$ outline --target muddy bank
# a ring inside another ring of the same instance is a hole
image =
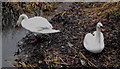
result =
[[[32,8],[35,7],[35,8],[28,11],[27,14],[30,17],[37,16],[35,15],[40,16],[38,15],[43,16],[43,14],[45,18],[46,17],[49,21],[54,15],[55,14],[56,14],[64,10],[62,7],[64,6],[64,4],[70,5],[71,3],[68,4],[66,3],[63,4],[63,3],[51,4],[43,3],[43,7],[42,11],[44,12],[40,12],[39,10],[42,5],[41,6],[39,2],[38,4],[36,3],[23,3],[3,2],[2,5],[2,15],[0,17],[3,17],[1,18],[2,22],[2,36],[1,36],[3,40],[2,41],[3,45],[2,46],[2,57],[3,57],[2,61],[3,67],[9,67],[13,66],[10,64],[14,63],[14,60],[17,59],[17,56],[14,56],[14,52],[18,49],[17,44],[23,37],[25,37],[26,34],[27,36],[28,31],[22,28],[18,30],[17,30],[14,28],[16,24],[16,22],[20,14],[22,14],[22,13],[32,7],[27,7],[27,5],[31,6],[29,5],[33,4]],[[59,6],[59,9],[58,6],[54,7],[51,7],[51,11],[50,12],[49,7],[45,9],[45,7],[53,5],[59,5],[61,4],[61,6]],[[36,12],[33,11],[34,9],[39,9],[37,10],[36,11]],[[24,8],[27,8],[25,11]],[[49,13],[51,14],[48,14]]]
[[[53,34],[49,34],[49,36],[44,35],[38,36],[36,36],[32,33],[27,34],[22,40],[18,42],[19,51],[18,49],[16,53],[15,53],[19,58],[15,60],[16,62],[15,66],[25,67],[38,67],[43,68],[56,67],[60,68],[61,67],[79,67],[83,66],[90,67],[88,66],[97,67],[118,67],[120,63],[119,54],[120,53],[119,48],[120,50],[119,43],[120,39],[118,34],[120,33],[119,29],[120,25],[119,19],[120,13],[119,6],[119,2],[117,3],[74,3],[71,5],[70,5],[68,9],[66,9],[60,13],[54,15],[50,21],[55,29],[58,29],[62,31],[59,33]],[[101,21],[106,28],[106,30],[107,31],[103,32],[105,40],[105,49],[99,54],[94,54],[87,51],[83,46],[83,41],[85,34],[89,33],[87,32],[92,32],[96,30],[96,25],[98,21]],[[37,38],[37,40],[33,40],[36,38]],[[111,9],[111,8],[115,8],[116,9]]]

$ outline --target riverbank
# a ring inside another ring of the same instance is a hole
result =
[[[89,67],[89,66],[96,67],[119,67],[120,62],[119,55],[120,51],[119,42],[120,41],[119,36],[118,34],[120,33],[119,29],[120,25],[119,19],[120,13],[119,6],[120,6],[119,2],[115,3],[81,3],[77,2],[79,3],[71,3],[73,4],[69,5],[69,8],[65,9],[61,12],[56,14],[49,20],[52,24],[55,29],[58,29],[62,31],[59,33],[53,34],[49,34],[49,37],[45,36],[45,35],[37,37],[38,39],[39,40],[32,43],[31,42],[30,38],[34,37],[34,35],[30,34],[26,35],[21,41],[20,40],[18,45],[19,49],[19,54],[16,55],[20,58],[18,59],[16,59],[16,64],[13,64],[17,67],[37,67],[44,68],[55,67],[59,68],[64,67],[80,67],[84,66]],[[101,21],[106,28],[106,30],[107,31],[103,32],[105,41],[105,49],[99,54],[94,54],[87,51],[83,46],[83,41],[85,34],[96,30],[96,25],[98,21]]]

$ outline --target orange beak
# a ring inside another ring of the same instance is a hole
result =
[[[21,29],[20,28],[20,27],[16,25],[15,28],[17,30]]]
[[[105,29],[102,25],[100,28],[102,32],[106,30]]]

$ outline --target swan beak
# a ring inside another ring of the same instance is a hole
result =
[[[15,29],[19,30],[21,28],[17,25],[16,24]]]
[[[102,25],[100,28],[102,32],[106,30],[105,29]]]

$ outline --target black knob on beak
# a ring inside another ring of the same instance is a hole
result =
[[[17,29],[17,30],[21,28],[17,25],[15,25],[15,29]]]
[[[104,26],[100,26],[101,31],[105,31],[105,27]]]

